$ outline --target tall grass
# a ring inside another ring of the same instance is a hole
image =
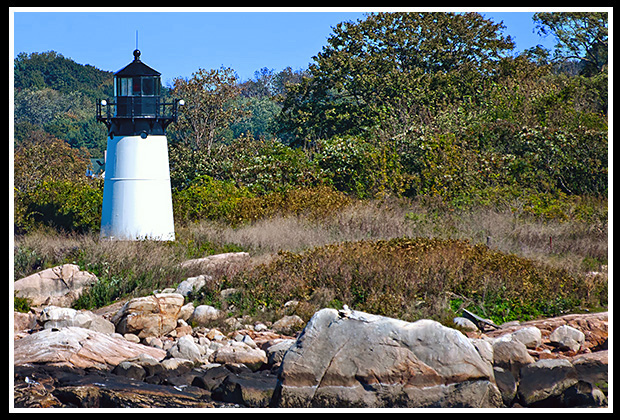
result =
[[[148,241],[128,242],[101,241],[96,234],[64,234],[45,229],[14,238],[14,275],[17,279],[42,269],[64,263],[74,263],[98,276],[100,282],[77,302],[76,307],[92,308],[106,305],[118,299],[150,293],[155,289],[173,287],[192,274],[179,268],[182,261],[222,252],[247,251],[252,255],[252,263],[237,270],[219,273],[197,299],[225,307],[218,292],[231,286],[240,290],[238,296],[246,296],[244,303],[235,305],[240,313],[259,315],[280,314],[284,302],[294,299],[300,302],[294,311],[306,318],[323,305],[337,306],[346,303],[357,308],[409,319],[422,316],[444,318],[465,304],[500,321],[513,317],[528,317],[605,304],[606,276],[585,277],[586,271],[600,271],[607,262],[607,231],[605,203],[590,203],[602,216],[547,219],[534,217],[519,210],[518,202],[501,206],[478,206],[460,210],[436,200],[387,199],[356,201],[320,211],[270,212],[253,221],[238,225],[206,220],[177,226],[177,240],[169,243]],[[547,295],[543,303],[536,294],[518,295],[518,278],[502,276],[504,268],[499,262],[517,261],[514,273],[533,273],[545,285],[539,292],[563,285],[561,294]],[[424,240],[433,240],[422,258],[409,255],[412,240],[421,247]],[[519,296],[530,296],[532,301],[521,301]],[[322,269],[316,271],[312,264],[318,264]]]

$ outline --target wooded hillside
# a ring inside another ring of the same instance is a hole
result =
[[[607,13],[541,13],[534,15],[540,31],[556,36],[559,42],[554,52],[537,47],[515,56],[513,40],[501,34],[501,23],[489,21],[476,13],[372,13],[363,21],[339,23],[311,66],[303,71],[259,69],[252,80],[240,81],[232,69],[197,70],[190,79],[176,79],[163,94],[184,98],[187,104],[178,122],[169,128],[171,174],[177,223],[188,223],[208,216],[241,222],[252,219],[245,203],[252,199],[264,212],[290,190],[326,188],[355,200],[391,196],[411,198],[436,197],[457,208],[519,200],[528,214],[545,218],[585,217],[590,210],[579,207],[583,197],[606,198],[608,190],[608,124]],[[112,96],[112,73],[76,63],[56,51],[18,55],[15,61],[15,180],[16,226],[21,233],[41,224],[71,230],[97,230],[101,183],[83,179],[89,157],[102,157],[106,146],[106,129],[95,121],[95,101]],[[211,200],[225,191],[227,197],[240,197],[225,207]]]

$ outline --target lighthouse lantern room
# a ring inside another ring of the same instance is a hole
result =
[[[124,240],[175,240],[166,132],[166,127],[177,120],[178,106],[183,104],[183,100],[176,100],[166,103],[161,98],[161,74],[140,61],[140,51],[135,49],[133,61],[114,75],[114,100],[101,100],[97,105],[97,121],[105,123],[108,130],[101,226],[101,238]]]

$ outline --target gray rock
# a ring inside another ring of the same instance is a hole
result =
[[[46,328],[62,328],[71,326],[85,328],[100,332],[106,334],[112,334],[116,331],[114,324],[104,318],[84,309],[79,311],[74,309],[54,306],[46,306],[41,312],[39,316],[39,322]]]
[[[212,306],[208,305],[200,305],[195,308],[191,317],[190,318],[190,322],[194,322],[197,326],[207,326],[213,321],[220,319],[226,314]]]
[[[542,359],[533,363],[523,366],[520,372],[520,378],[518,392],[520,400],[524,406],[545,405],[545,401],[550,399],[557,398],[566,390],[574,385],[578,383],[577,373],[573,365],[567,359]]]
[[[172,358],[176,358],[185,359],[189,360],[193,362],[197,362],[201,360],[202,356],[202,352],[200,348],[194,341],[193,337],[189,335],[186,335],[179,338],[175,345],[170,348],[167,353],[167,357]]]
[[[283,339],[278,342],[268,347],[265,351],[267,356],[269,366],[279,366],[283,359],[285,354],[289,349],[295,342],[297,340],[291,339]]]
[[[476,323],[475,323],[469,319],[464,317],[455,317],[453,320],[454,324],[462,329],[466,331],[479,331],[478,327],[477,327]]]
[[[146,372],[144,368],[138,363],[128,360],[124,360],[117,365],[111,373],[131,379],[142,381],[147,377]]]
[[[536,326],[532,326],[519,329],[511,333],[512,339],[520,342],[524,344],[527,348],[534,349],[542,345],[542,335],[541,331]]]
[[[579,380],[590,383],[602,389],[606,389],[608,385],[608,373],[609,369],[608,360],[608,350],[598,351],[598,352],[583,354],[573,357],[571,361],[576,370],[577,374]]]
[[[251,372],[243,371],[236,374],[228,374],[220,384],[213,392],[213,398],[221,401],[238,404],[248,407],[265,408],[270,406],[272,398],[277,382],[277,376],[265,371],[252,374]]]
[[[203,287],[208,281],[212,279],[212,276],[204,275],[198,275],[200,276],[186,278],[186,280],[180,283],[175,292],[187,297],[191,294],[195,293]]]
[[[514,377],[518,379],[520,370],[524,366],[532,363],[535,361],[532,356],[528,353],[525,345],[519,341],[501,338],[494,342],[493,347],[493,365],[500,367],[512,373]]]
[[[354,407],[498,407],[502,405],[501,395],[493,381],[492,365],[484,361],[469,339],[456,330],[445,327],[435,321],[421,320],[413,323],[354,311],[347,317],[341,317],[336,309],[324,309],[314,314],[294,344],[286,353],[280,368],[278,387],[274,400],[280,407]]]
[[[504,405],[510,407],[513,403],[517,395],[517,382],[513,374],[508,370],[506,370],[498,366],[494,366],[494,374],[496,383],[501,393]]]
[[[18,280],[14,282],[14,290],[16,296],[29,299],[31,306],[39,306],[48,305],[68,307],[82,294],[85,289],[91,286],[98,281],[97,276],[85,271],[81,271],[77,265],[71,264],[64,264],[64,265],[53,267]]]
[[[585,334],[573,327],[566,325],[562,325],[554,330],[549,337],[551,344],[556,346],[560,348],[560,350],[566,350],[579,351],[579,350],[585,339]]]

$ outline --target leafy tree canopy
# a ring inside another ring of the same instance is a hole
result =
[[[476,79],[492,74],[496,64],[514,45],[511,39],[500,34],[501,25],[485,19],[478,13],[381,13],[371,14],[363,21],[341,23],[334,28],[334,33],[309,69],[311,77],[291,89],[288,99],[285,103],[281,122],[286,129],[292,126],[308,128],[298,133],[303,136],[317,138],[346,133],[356,134],[378,123],[388,115],[417,113],[421,107],[445,105],[446,101],[475,94]]]
[[[608,62],[608,17],[606,12],[543,12],[535,14],[533,18],[537,25],[539,35],[554,35],[557,40],[553,57],[558,61],[572,60],[581,60],[585,65],[582,74],[592,76],[603,70]]]
[[[90,65],[82,65],[53,51],[28,54],[21,52],[14,61],[14,70],[15,76],[14,87],[19,90],[26,89],[38,89],[49,88],[64,93],[79,91],[95,98],[100,97],[113,96],[112,87],[113,73],[100,70]]]

